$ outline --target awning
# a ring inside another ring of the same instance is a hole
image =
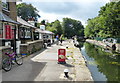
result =
[[[19,23],[13,20],[9,17],[1,12],[0,13],[0,21],[13,23],[15,24],[19,24]]]

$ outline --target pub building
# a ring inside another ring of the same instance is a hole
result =
[[[17,21],[17,17],[16,6],[16,2],[8,2],[5,0],[1,1],[0,2],[0,40],[1,44],[0,45],[1,49],[5,46],[13,47],[13,49],[16,53],[16,42],[18,38],[18,29],[19,23]]]
[[[33,32],[36,27],[35,27],[21,18],[19,17],[17,17],[17,22],[18,22],[22,25],[20,25],[18,30],[19,34],[18,36],[21,41],[22,45],[24,43],[30,42],[28,41],[33,41],[34,40],[33,36]]]

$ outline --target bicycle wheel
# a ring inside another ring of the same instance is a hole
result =
[[[11,58],[6,58],[2,60],[2,69],[6,71],[10,71],[12,67]]]
[[[17,53],[15,57],[15,61],[18,65],[22,65],[23,63],[23,59],[22,55],[17,55]]]

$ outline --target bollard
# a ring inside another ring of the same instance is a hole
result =
[[[63,76],[69,78],[69,74],[68,76],[69,70],[68,69],[64,69],[64,72],[65,76]]]

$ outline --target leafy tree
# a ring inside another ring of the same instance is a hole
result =
[[[59,20],[55,20],[52,26],[53,27],[58,31],[55,33],[60,35],[63,34],[63,30]]]
[[[63,18],[63,22],[62,23],[58,20],[55,20],[55,21],[51,23],[47,23],[46,28],[46,29],[55,33],[56,36],[57,34],[60,35],[62,34],[66,37],[71,37],[76,35],[79,36],[84,36],[84,28],[80,21],[69,18]]]
[[[41,16],[37,13],[38,11],[38,10],[30,4],[22,3],[20,4],[18,4],[17,7],[17,12],[18,16],[19,16],[26,21],[28,21],[29,18],[33,18],[33,19],[37,20],[38,16],[39,17]]]
[[[41,23],[43,25],[45,25],[45,20],[42,20]]]
[[[96,37],[115,37],[113,38],[118,37],[120,37],[120,32],[119,34],[120,30],[120,1],[118,2],[114,2],[108,3],[104,6],[100,8],[102,9],[99,11],[99,15],[96,17],[92,19],[88,20],[88,25],[86,27],[84,32],[86,37],[93,37],[91,36]]]
[[[89,24],[87,25],[84,31],[85,37],[94,37],[94,29],[95,23],[94,25],[93,19],[89,19],[87,23]]]
[[[69,18],[63,18],[63,23],[62,24],[65,36],[70,37],[71,37],[75,35],[79,36],[83,36],[84,34],[84,28],[80,21]]]
[[[105,37],[120,37],[120,33],[119,35],[120,30],[119,27],[120,29],[119,25],[120,27],[119,21],[120,23],[120,2],[116,3],[114,2],[112,2],[107,4],[101,8],[100,13],[99,15],[104,17],[104,22],[105,20],[104,26],[104,30],[107,32],[105,32],[107,36]]]
[[[56,34],[55,35],[57,34],[57,29],[54,27],[53,26],[54,22],[50,23],[47,23],[46,26],[46,30],[48,30]]]

